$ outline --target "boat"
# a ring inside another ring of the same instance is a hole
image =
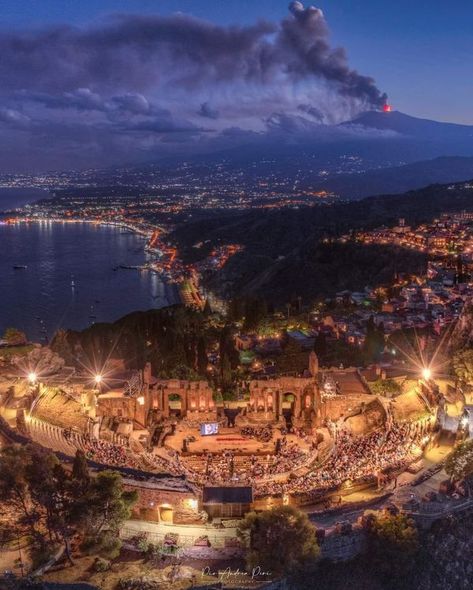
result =
[[[13,265],[13,269],[18,270],[23,270],[27,269],[27,265]]]

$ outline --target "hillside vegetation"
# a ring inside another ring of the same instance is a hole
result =
[[[185,224],[176,229],[171,237],[177,244],[185,261],[196,261],[208,255],[214,247],[220,244],[237,243],[244,246],[244,250],[228,262],[225,267],[209,279],[209,285],[230,296],[245,294],[263,295],[277,303],[283,303],[294,294],[307,298],[330,295],[345,288],[357,289],[367,284],[374,286],[391,279],[396,270],[418,272],[425,263],[425,257],[415,252],[384,246],[359,246],[355,244],[325,244],[322,240],[329,241],[351,230],[368,229],[384,225],[395,225],[400,217],[405,218],[407,224],[414,226],[432,219],[444,212],[471,210],[473,203],[473,189],[463,183],[454,186],[436,185],[399,195],[387,195],[366,198],[360,201],[326,206],[271,210],[249,210]],[[194,247],[198,242],[204,242],[200,248]]]

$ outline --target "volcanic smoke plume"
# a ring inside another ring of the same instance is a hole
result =
[[[85,156],[100,160],[103,155],[114,161],[134,151],[172,150],[180,145],[204,145],[210,139],[220,139],[220,147],[243,132],[261,134],[277,126],[295,131],[325,122],[339,122],[364,110],[382,107],[387,101],[372,79],[350,68],[345,49],[331,47],[327,23],[320,9],[294,1],[289,6],[289,15],[278,23],[261,21],[249,26],[221,26],[180,13],[169,16],[132,14],[111,15],[92,25],[80,27],[65,25],[35,29],[0,30],[0,131],[9,150],[4,155],[14,159],[15,148],[25,156],[31,149],[48,159],[45,165],[55,166],[66,150],[73,159]]]
[[[343,48],[332,49],[330,45],[328,28],[322,11],[312,5],[305,9],[300,1],[292,1],[288,8],[294,17],[285,19],[282,23],[277,43],[280,48],[287,51],[287,67],[294,76],[305,77],[312,75],[318,76],[336,84],[337,88],[341,93],[358,99],[373,106],[380,107],[386,102],[387,95],[380,92],[371,77],[363,76],[356,71],[349,68],[346,52]]]

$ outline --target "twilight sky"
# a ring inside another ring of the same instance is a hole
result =
[[[283,133],[313,133],[323,123],[335,123],[384,104],[386,91],[395,108],[416,116],[473,124],[471,66],[473,51],[473,3],[468,0],[428,1],[321,0],[316,8],[293,1],[289,8],[285,0],[21,0],[0,0],[2,23],[0,30],[0,169],[6,171],[97,166],[148,160],[170,153],[189,153],[236,145],[252,138]]]

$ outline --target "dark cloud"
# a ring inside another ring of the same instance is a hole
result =
[[[235,81],[269,84],[277,79],[279,83],[287,84],[297,79],[317,77],[335,84],[337,91],[372,105],[380,105],[385,99],[370,77],[363,76],[349,68],[345,51],[340,48],[331,49],[327,25],[321,10],[311,6],[305,9],[300,2],[291,2],[290,9],[291,15],[278,25],[262,22],[246,27],[223,27],[181,14],[167,17],[131,15],[115,16],[90,29],[59,27],[38,32],[3,32],[0,36],[0,72],[3,90],[15,90],[34,87],[38,91],[56,91],[77,92],[76,88],[113,89],[165,89],[170,84],[190,89],[214,83],[227,83]]]
[[[361,75],[349,67],[346,52],[342,47],[333,49],[330,45],[328,28],[322,11],[312,5],[305,9],[301,2],[295,1],[290,3],[289,8],[292,16],[283,21],[276,45],[287,51],[288,67],[289,71],[297,76],[304,78],[313,74],[335,84],[338,91],[344,95],[358,99],[369,105],[381,107],[387,100],[386,94],[382,94],[371,77]]]
[[[203,117],[215,120],[219,118],[219,112],[218,110],[213,108],[208,102],[203,102],[200,106],[198,113],[201,117]]]
[[[65,156],[72,153],[74,164],[88,162],[93,152],[98,165],[114,156],[117,160],[162,149],[172,151],[173,141],[180,151],[184,142],[188,151],[206,146],[243,141],[259,141],[263,133],[305,134],[314,124],[338,122],[367,108],[377,108],[386,100],[371,78],[360,74],[349,67],[346,52],[341,48],[331,48],[326,20],[319,9],[292,1],[289,15],[279,23],[258,22],[252,26],[220,26],[182,14],[170,16],[148,15],[115,15],[88,27],[59,26],[37,30],[0,31],[0,134],[19,129],[31,134],[30,141],[11,141],[12,149],[17,145],[24,164],[29,165],[37,157],[36,144],[42,142],[54,163],[63,154],[65,167],[70,166]],[[210,129],[202,126],[202,118],[213,121]],[[59,153],[52,156],[56,145]]]
[[[186,121],[176,121],[170,114],[131,123],[126,126],[126,131],[137,131],[145,133],[160,134],[164,134],[185,133],[194,135],[206,131],[206,129],[198,127],[191,123]]]
[[[0,108],[0,122],[5,124],[11,128],[24,129],[28,128],[31,122],[29,117],[18,111],[10,108]]]
[[[307,114],[314,119],[320,122],[323,122],[324,118],[324,116],[322,112],[317,108],[309,104],[301,104],[299,105],[298,106],[298,110],[303,113]]]
[[[26,90],[19,91],[16,95],[17,98],[26,102],[41,104],[47,108],[52,109],[74,109],[82,111],[87,111],[91,110],[104,111],[105,107],[104,102],[98,94],[94,93],[88,88],[79,88],[71,92],[65,92],[57,95],[53,95],[42,92],[33,92]]]
[[[262,79],[267,66],[264,54],[269,47],[264,40],[267,35],[275,31],[275,26],[264,22],[251,27],[221,27],[181,14],[168,17],[129,15],[112,17],[101,25],[88,29],[60,27],[39,32],[3,32],[0,37],[0,73],[4,89],[21,89],[32,86],[43,91],[71,90],[78,87],[92,86],[104,89],[149,89],[170,82],[190,88],[211,82],[235,79]]]
[[[146,115],[152,113],[153,108],[145,97],[141,94],[131,93],[124,94],[126,95],[112,97],[111,102],[112,105],[120,110],[139,115]]]

